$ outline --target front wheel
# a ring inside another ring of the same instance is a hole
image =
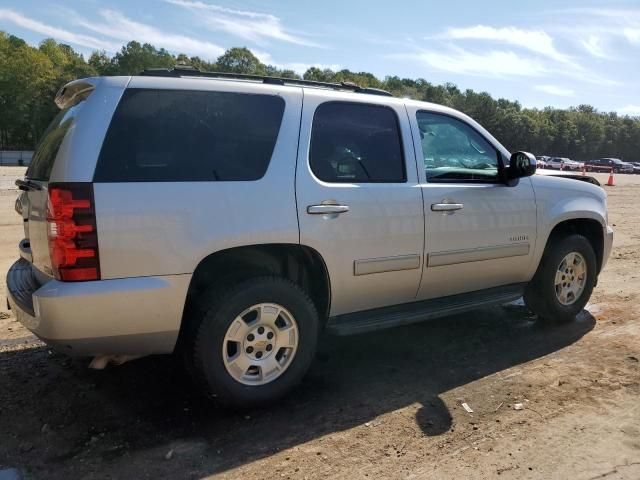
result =
[[[589,299],[596,281],[597,271],[596,257],[592,245],[583,235],[571,234],[564,236],[555,236],[551,237],[533,279],[525,289],[524,299],[525,303],[540,319],[557,323],[567,322],[573,319],[584,307]]]
[[[226,290],[207,294],[201,300],[202,317],[196,320],[200,323],[192,343],[192,359],[197,379],[205,393],[216,398],[222,404],[228,406],[247,407],[269,403],[288,393],[304,376],[314,358],[319,328],[319,318],[314,304],[302,289],[287,279],[276,277],[259,277],[242,282]]]

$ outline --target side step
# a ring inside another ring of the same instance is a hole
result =
[[[380,308],[330,317],[327,324],[327,332],[338,335],[350,335],[404,325],[466,312],[481,307],[504,304],[519,299],[523,294],[526,283],[519,283],[439,298]]]

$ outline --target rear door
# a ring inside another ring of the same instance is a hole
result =
[[[331,315],[335,315],[413,301],[420,281],[424,235],[424,218],[410,131],[404,106],[400,100],[370,95],[350,95],[305,88],[297,168],[296,191],[301,243],[316,249],[324,259],[330,276],[331,288]]]

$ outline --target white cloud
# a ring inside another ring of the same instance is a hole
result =
[[[544,30],[524,29],[510,26],[499,28],[481,25],[460,28],[449,28],[443,33],[429,38],[429,40],[439,40],[443,49],[431,49],[413,54],[406,58],[413,58],[439,70],[462,74],[487,77],[538,77],[559,75],[582,82],[613,86],[620,83],[587,69],[570,56],[563,53],[556,48],[553,38]],[[481,42],[493,42],[510,46],[509,50],[490,50]],[[598,40],[588,39],[588,45],[596,54],[604,54]],[[472,44],[463,41],[474,40]]]
[[[549,12],[552,15],[557,16],[561,15],[566,17],[571,16],[573,21],[570,28],[565,29],[568,34],[574,34],[578,30],[588,32],[596,32],[604,36],[611,37],[623,37],[631,44],[635,46],[640,46],[640,9],[634,9],[632,10],[619,8],[572,8],[568,9],[561,9]]]
[[[322,70],[326,69],[330,69],[334,71],[338,71],[343,67],[337,64],[304,63],[300,62],[290,62],[280,63],[275,61],[269,53],[261,51],[252,50],[252,53],[263,63],[267,65],[271,65],[281,69],[293,70],[295,72],[301,75],[305,73],[309,68],[314,67],[318,68]]]
[[[640,21],[640,11],[636,9],[608,8],[610,9],[604,8],[579,7],[575,8],[560,9],[550,12],[553,14],[574,14],[591,16],[595,17],[606,18],[624,23],[636,21]]]
[[[20,27],[55,39],[59,41],[95,49],[114,51],[118,48],[117,44],[90,36],[76,33],[49,25],[32,19],[12,10],[4,9],[0,9],[0,20],[6,20]]]
[[[514,27],[508,27],[498,28],[482,25],[462,28],[450,28],[443,34],[438,37],[453,40],[479,40],[492,41],[518,47],[563,63],[573,63],[570,57],[558,51],[554,45],[553,39],[545,32],[541,30],[526,30]]]
[[[624,28],[623,31],[624,36],[626,37],[629,42],[635,45],[640,45],[640,28]]]
[[[590,35],[585,39],[580,40],[580,43],[592,56],[600,58],[609,58],[609,56],[606,52],[604,48],[603,41],[602,37],[595,35]]]
[[[225,49],[213,43],[178,34],[172,34],[149,25],[132,20],[128,18],[119,12],[111,10],[101,10],[100,14],[104,22],[92,22],[76,16],[74,23],[94,32],[126,42],[134,39],[143,43],[150,43],[157,47],[162,47],[173,52],[201,56],[207,59],[214,59],[223,54]]]
[[[563,96],[567,97],[574,96],[574,91],[570,89],[562,87],[555,85],[538,85],[533,88],[539,91],[553,95],[559,96]]]
[[[266,44],[268,40],[275,40],[310,47],[322,47],[316,43],[288,31],[283,27],[280,17],[270,14],[228,8],[195,0],[164,0],[168,3],[182,7],[196,14],[198,19],[213,30],[219,30],[252,42],[259,45]]]
[[[315,67],[321,70],[329,69],[335,72],[341,70],[342,66],[338,64],[331,64],[309,63],[291,62],[280,64],[275,65],[279,68],[292,70],[298,74],[302,74],[312,67]]]
[[[392,58],[403,59],[420,62],[435,69],[453,73],[485,77],[538,77],[548,73],[547,67],[535,59],[520,56],[510,51],[491,51],[484,53],[475,53],[454,47],[446,51],[424,51],[413,54],[401,54],[392,56]]]
[[[636,116],[640,116],[640,105],[636,105],[630,104],[623,107],[617,109],[617,112],[624,115]]]

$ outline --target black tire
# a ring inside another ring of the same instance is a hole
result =
[[[584,236],[576,234],[555,235],[550,238],[535,275],[525,290],[524,297],[525,304],[538,316],[540,320],[552,323],[563,323],[571,321],[584,308],[590,297],[597,279],[597,260],[592,245]],[[579,252],[585,260],[587,266],[586,279],[583,291],[577,299],[571,305],[563,305],[556,296],[555,279],[557,268],[569,252]]]
[[[188,349],[198,385],[207,396],[213,397],[223,406],[243,408],[267,404],[280,398],[289,392],[305,375],[315,354],[320,324],[317,311],[309,296],[298,286],[289,280],[278,277],[257,277],[236,284],[226,289],[206,292],[201,296],[198,309],[200,318],[192,319],[198,323]],[[230,325],[241,312],[260,303],[275,303],[284,307],[294,316],[298,329],[298,345],[295,355],[285,371],[271,382],[263,385],[246,385],[233,378],[225,367],[222,351],[225,336]]]

